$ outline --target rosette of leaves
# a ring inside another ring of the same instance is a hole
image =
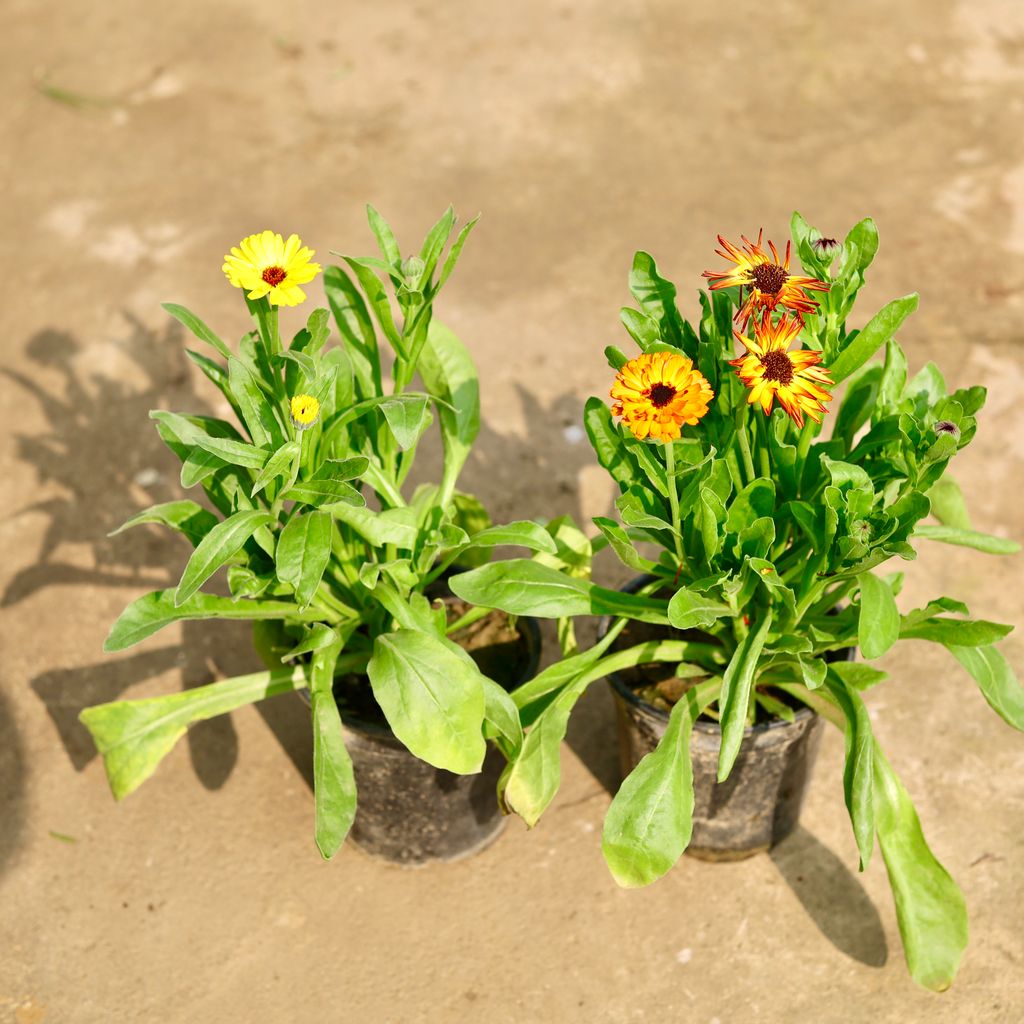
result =
[[[727,365],[732,353],[736,289],[700,294],[702,317],[695,329],[676,306],[674,285],[662,278],[648,253],[636,253],[629,284],[639,307],[623,309],[620,319],[642,352],[673,351],[690,357],[717,394],[699,425],[685,427],[668,459],[665,445],[637,440],[596,397],[587,402],[583,421],[598,460],[618,486],[618,521],[599,516],[593,550],[608,545],[624,565],[649,579],[635,594],[615,592],[536,558],[493,562],[452,579],[452,589],[466,600],[539,617],[610,616],[611,627],[594,649],[569,655],[512,694],[526,728],[523,746],[501,780],[505,804],[533,826],[555,795],[559,781],[559,748],[573,704],[592,681],[641,663],[670,662],[690,687],[673,707],[663,740],[624,781],[604,821],[603,853],[615,879],[624,886],[647,885],[668,871],[689,844],[694,793],[688,746],[693,723],[703,713],[719,720],[722,733],[718,780],[727,780],[754,714],[792,718],[794,701],[809,706],[846,731],[844,791],[863,870],[871,859],[876,835],[890,876],[909,970],[920,984],[940,990],[950,984],[967,940],[966,912],[960,891],[927,846],[910,798],[874,739],[862,695],[886,677],[872,663],[901,639],[924,639],[943,645],[974,679],[987,703],[1011,726],[1024,730],[1024,693],[997,644],[1013,627],[970,617],[964,604],[945,596],[904,614],[896,605],[903,574],[887,570],[892,559],[911,560],[921,540],[958,544],[996,555],[1015,552],[1018,544],[972,530],[961,492],[945,471],[951,458],[972,439],[986,392],[980,386],[950,391],[932,362],[911,377],[895,333],[917,304],[916,294],[893,300],[857,330],[846,321],[878,245],[873,221],[860,222],[831,254],[821,258],[812,243],[818,235],[798,214],[793,217],[793,242],[806,271],[831,284],[816,315],[807,318],[803,343],[823,351],[823,365],[848,386],[826,437],[811,419],[800,429],[780,408],[770,417],[747,410],[746,390]],[[615,651],[613,643],[630,620],[688,631]],[[857,646],[862,662],[830,661],[827,654]],[[616,371],[627,359],[617,348],[608,348],[607,359]]]
[[[168,696],[111,703],[86,709],[81,717],[98,745],[114,796],[121,799],[146,779],[191,723],[290,690],[308,687],[311,695],[317,845],[325,858],[339,849],[355,816],[356,790],[332,685],[342,673],[364,673],[393,732],[414,755],[434,766],[463,774],[479,771],[489,737],[514,757],[522,738],[517,712],[506,691],[485,675],[448,635],[490,611],[473,608],[454,623],[423,592],[455,564],[479,565],[498,544],[556,553],[552,534],[532,521],[493,526],[479,501],[455,487],[479,428],[478,382],[472,359],[458,338],[433,317],[433,302],[454,268],[474,220],[451,239],[456,218],[450,208],[431,230],[417,254],[403,258],[390,228],[371,206],[368,217],[380,249],[379,258],[347,257],[323,274],[329,309],[315,309],[287,347],[281,343],[277,310],[265,300],[247,301],[254,325],[234,350],[181,305],[165,307],[213,352],[188,352],[224,397],[237,420],[159,411],[151,413],[161,437],[182,462],[181,486],[202,489],[207,503],[185,499],[147,508],[120,529],[156,522],[179,532],[194,548],[177,587],[148,594],[133,602],[113,625],[105,646],[109,652],[129,648],[176,620],[233,619],[254,621],[256,646],[270,669]],[[445,456],[440,482],[409,490],[407,482],[422,436],[436,421]],[[295,395],[316,400],[319,415],[308,429],[297,429],[288,412]],[[223,569],[230,594],[221,596],[202,588]]]

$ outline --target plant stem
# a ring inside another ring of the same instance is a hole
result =
[[[675,472],[674,443],[670,441],[664,445],[668,495],[670,504],[674,543],[679,565],[684,562],[680,523],[680,514],[677,483]]]
[[[743,405],[736,415],[736,432],[742,458],[747,483],[751,482],[756,476],[750,450],[746,427],[747,427],[747,406]]]
[[[446,633],[451,634],[463,629],[484,618],[491,613],[493,609],[481,606],[477,606],[471,608],[464,614],[446,627]]]

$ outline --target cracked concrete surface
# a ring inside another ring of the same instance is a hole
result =
[[[91,702],[170,691],[254,666],[243,626],[185,624],[115,658],[100,654],[108,624],[133,596],[177,577],[187,553],[171,536],[143,530],[108,539],[106,533],[139,507],[177,495],[177,469],[145,418],[149,408],[216,409],[216,397],[183,356],[183,340],[158,305],[179,300],[228,334],[243,329],[238,297],[219,274],[226,247],[263,226],[298,232],[318,250],[370,251],[362,204],[372,200],[411,244],[451,200],[463,218],[484,214],[438,310],[472,348],[481,370],[485,426],[465,480],[500,518],[605,512],[612,492],[576,428],[584,398],[608,388],[603,346],[624,341],[617,319],[633,249],[650,249],[692,313],[716,232],[784,234],[793,207],[830,234],[872,214],[883,240],[856,316],[915,289],[922,306],[900,335],[913,367],[935,358],[951,380],[990,388],[977,439],[954,463],[980,529],[1022,538],[1024,278],[1024,11],[1011,0],[701,5],[653,1],[538,3],[223,4],[7,0],[1,163],[5,286],[0,465],[9,514],[0,524],[0,1014],[19,1024],[140,1021],[567,1022],[1015,1023],[1024,1020],[1024,741],[994,717],[953,659],[925,643],[904,643],[881,662],[894,678],[868,697],[876,731],[915,800],[931,844],[966,892],[973,936],[956,985],[941,997],[916,989],[906,974],[881,860],[861,877],[841,795],[842,739],[827,733],[800,831],[770,856],[719,867],[687,859],[651,889],[619,891],[601,861],[598,836],[616,766],[611,699],[595,686],[571,724],[559,797],[533,835],[517,823],[473,861],[409,872],[378,864],[351,847],[324,865],[313,848],[307,724],[300,703],[283,699],[196,728],[138,794],[115,806],[76,712]],[[908,569],[904,608],[950,593],[987,618],[1021,623],[1020,561],[932,546]],[[600,578],[615,585],[624,575],[602,560]],[[1012,636],[1005,649],[1019,665],[1023,641]]]

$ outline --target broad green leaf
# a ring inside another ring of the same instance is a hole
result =
[[[192,723],[232,711],[247,704],[302,687],[307,683],[304,669],[288,667],[237,677],[166,696],[102,704],[84,709],[78,717],[90,733],[103,760],[110,787],[115,799],[121,800],[147,779]]]
[[[365,258],[342,256],[357,279],[369,303],[370,308],[382,330],[398,355],[404,359],[407,355],[401,333],[396,326],[390,303],[384,286],[374,269],[373,261]]]
[[[828,670],[836,674],[847,686],[863,691],[888,678],[888,673],[863,663],[846,661],[837,661],[828,664]]]
[[[858,623],[858,646],[863,656],[869,660],[877,659],[887,652],[900,637],[900,615],[889,585],[868,571],[857,576],[860,593],[860,611]]]
[[[829,693],[846,718],[845,734],[844,796],[860,857],[860,871],[866,870],[873,851],[875,829],[873,796],[874,774],[874,741],[868,712],[857,690],[846,685],[838,674],[831,671],[825,683]]]
[[[1020,551],[1020,544],[1012,540],[972,530],[943,525],[917,525],[913,531],[912,539],[926,539],[971,548],[986,553],[998,555],[1014,554]]]
[[[689,742],[693,721],[700,712],[690,690],[672,709],[666,731],[653,751],[647,754],[622,782],[605,817],[602,839],[602,854],[615,880],[623,888],[648,885],[664,875],[679,859],[691,839],[694,796]]]
[[[620,311],[620,320],[630,335],[637,343],[643,352],[663,344],[658,323],[654,318],[644,313],[629,307],[623,307]],[[622,363],[614,367],[617,371],[627,361],[624,357]]]
[[[270,455],[268,451],[243,442],[234,441],[230,439],[213,437],[201,434],[196,436],[196,443],[205,451],[217,457],[225,463],[253,469],[262,469]]]
[[[324,269],[323,284],[334,319],[346,344],[344,349],[351,363],[358,399],[365,399],[382,393],[380,359],[373,324],[363,298],[354,283],[340,266],[331,266]]]
[[[341,640],[338,631],[322,623],[318,622],[312,624],[301,641],[281,655],[281,662],[290,661],[303,654],[307,654],[327,648]]]
[[[554,618],[607,614],[626,615],[640,620],[668,624],[664,602],[597,587],[590,582],[532,560],[513,559],[491,564],[452,577],[449,582],[453,593],[472,604],[501,609],[510,614]]]
[[[598,516],[593,518],[593,522],[607,539],[611,547],[621,562],[629,568],[642,573],[650,573],[656,567],[656,563],[642,557],[637,551],[632,541],[626,531],[622,526],[610,519]]]
[[[324,859],[330,859],[342,845],[355,819],[357,796],[352,763],[344,743],[340,714],[333,695],[333,675],[340,646],[340,642],[313,652],[310,679],[310,688],[313,734],[313,761],[315,816],[315,842]]]
[[[104,645],[105,652],[114,652],[128,648],[148,637],[174,621],[212,618],[246,620],[291,618],[305,620],[317,617],[319,613],[301,613],[291,601],[249,601],[198,593],[181,605],[175,605],[175,589],[156,590],[137,599],[126,608],[112,626]]]
[[[413,447],[417,442],[430,421],[427,397],[400,395],[389,397],[380,403],[379,407],[399,448],[404,451]]]
[[[692,591],[684,587],[677,590],[669,601],[668,616],[672,625],[678,629],[701,628],[709,627],[718,619],[732,614],[730,607],[726,604],[709,598],[703,594]]]
[[[368,672],[375,696],[395,736],[417,757],[437,767],[459,774],[471,774],[479,771],[486,750],[482,730],[485,708],[485,695],[480,672],[469,656],[433,635],[415,630],[404,629],[376,637]]]
[[[260,448],[273,448],[284,442],[284,436],[271,408],[267,397],[258,385],[250,370],[239,360],[230,357],[228,362],[229,386],[253,443]]]
[[[724,782],[728,778],[739,752],[747,719],[748,705],[759,658],[773,619],[773,611],[769,608],[762,613],[758,621],[735,650],[724,675],[720,699],[722,735],[718,768],[718,783]]]
[[[175,605],[180,607],[191,597],[214,572],[234,556],[257,529],[272,522],[272,516],[267,512],[255,510],[244,510],[237,513],[219,523],[209,531],[193,552],[186,566],[175,594]]]
[[[315,594],[331,556],[331,544],[333,525],[330,514],[313,511],[300,515],[293,515],[282,531],[278,540],[276,552],[276,573],[281,581],[293,585],[295,592],[295,599],[300,608],[307,607]]]
[[[835,383],[839,383],[867,362],[895,333],[906,319],[918,306],[918,295],[914,293],[891,301],[870,320],[853,338],[831,363],[830,372]]]
[[[366,472],[369,461],[363,456],[342,461],[330,460],[325,461],[311,478],[297,481],[284,493],[283,497],[321,507],[330,507],[332,511],[339,505],[361,508],[365,505],[365,500],[358,490],[347,482]]]
[[[503,748],[507,758],[514,759],[518,754],[523,744],[523,731],[517,708],[507,691],[486,676],[481,675],[485,701],[485,720],[493,727],[493,731],[504,741]]]
[[[962,892],[928,847],[911,800],[882,753],[876,748],[874,756],[874,804],[876,828],[894,899],[899,928],[909,972],[918,984],[935,991],[943,991],[951,985],[968,940],[967,914]]]
[[[157,504],[133,516],[107,536],[113,536],[133,527],[147,523],[160,523],[182,533],[195,547],[220,520],[211,512],[193,501],[186,499]]]
[[[545,529],[537,523],[529,521],[517,521],[511,523],[488,527],[479,531],[469,538],[466,548],[489,548],[499,546],[520,546],[535,551],[555,554],[558,550],[555,541]]]
[[[224,460],[200,447],[195,447],[183,462],[180,477],[181,487],[188,489],[207,479],[227,464]]]
[[[996,643],[1012,631],[1013,626],[982,620],[973,620],[936,617],[909,626],[904,617],[899,639],[916,638],[949,645],[965,647],[977,647],[986,646]]]
[[[947,648],[976,681],[986,701],[1008,724],[1024,732],[1024,691],[1005,657],[993,646],[970,647],[947,644]]]
[[[392,230],[386,221],[381,215],[371,204],[367,204],[366,210],[369,224],[376,238],[385,261],[393,267],[398,268],[401,262],[400,250]]]
[[[297,473],[298,467],[296,462],[300,453],[300,443],[296,441],[289,441],[270,456],[255,478],[250,497],[254,497],[275,479],[282,476],[291,480]]]
[[[194,336],[210,345],[227,359],[232,358],[232,353],[225,343],[211,331],[209,327],[198,317],[185,307],[174,303],[163,303],[163,308],[173,317],[185,326]]]
[[[424,264],[423,277],[428,280],[431,276],[445,244],[449,238],[455,222],[455,215],[453,207],[449,205],[446,211],[432,227],[428,233],[425,239],[419,255]]]
[[[415,549],[419,536],[415,513],[410,507],[400,507],[379,512],[367,508],[344,504],[331,505],[330,512],[332,517],[347,524],[358,534],[373,545],[379,547],[389,543],[408,550]]]
[[[676,303],[676,288],[672,283],[660,276],[654,260],[647,252],[636,251],[629,279],[630,290],[645,312],[659,324],[662,339],[670,345],[682,348],[683,341],[681,319]]]
[[[608,406],[599,398],[591,397],[586,402],[584,412],[584,427],[599,463],[624,491],[638,478],[638,468],[634,459],[626,447],[623,437],[614,423]]]
[[[931,514],[944,526],[964,530],[971,530],[971,524],[964,497],[960,487],[950,475],[944,475],[927,492]]]

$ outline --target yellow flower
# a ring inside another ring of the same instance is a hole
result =
[[[299,430],[304,430],[312,426],[316,421],[319,415],[320,409],[319,401],[314,397],[303,394],[292,396],[290,403],[290,412],[293,423]]]
[[[320,265],[311,261],[314,251],[304,247],[298,236],[293,234],[285,241],[280,234],[267,230],[244,238],[224,259],[223,270],[233,286],[247,290],[249,298],[255,300],[267,295],[272,305],[293,306],[305,301],[306,295],[298,285],[309,283],[321,269]]]
[[[820,352],[806,349],[789,353],[789,346],[798,336],[803,326],[800,318],[783,316],[773,325],[770,312],[765,311],[760,322],[755,321],[753,340],[735,331],[736,337],[747,348],[747,354],[729,363],[737,369],[737,375],[750,390],[747,400],[749,404],[759,403],[766,415],[771,413],[774,397],[798,426],[802,427],[805,414],[819,423],[826,404],[833,396],[823,388],[833,386],[828,370],[818,365],[822,357]]]
[[[819,303],[807,295],[806,291],[829,291],[830,285],[811,277],[793,275],[789,272],[791,244],[787,242],[785,260],[780,262],[778,253],[773,243],[768,241],[771,257],[761,246],[763,231],[759,231],[757,243],[751,243],[745,236],[741,236],[744,246],[738,248],[718,234],[718,241],[725,251],[716,250],[717,254],[737,265],[734,269],[721,272],[705,271],[702,276],[715,282],[709,286],[711,291],[736,286],[740,287],[741,302],[744,287],[749,289],[749,294],[736,316],[744,328],[755,313],[764,310],[774,311],[779,305],[799,315],[816,312]]]
[[[695,369],[690,358],[670,352],[662,351],[642,355],[626,363],[619,371],[610,393],[615,402],[611,413],[618,415],[637,438],[643,440],[649,437],[666,443],[680,438],[682,424],[694,425],[706,414],[714,393],[705,377]]]

